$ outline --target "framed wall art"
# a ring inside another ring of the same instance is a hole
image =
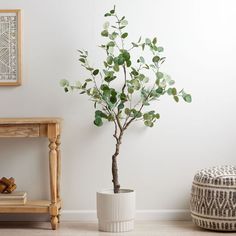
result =
[[[14,10],[0,10],[0,86],[16,86],[21,84],[21,26],[21,10],[18,9]]]

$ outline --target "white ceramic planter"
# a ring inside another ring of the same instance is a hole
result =
[[[133,230],[134,226],[135,208],[135,191],[127,189],[120,189],[120,193],[114,194],[112,190],[105,190],[97,193],[97,213],[99,228],[100,231],[113,232],[124,232]]]

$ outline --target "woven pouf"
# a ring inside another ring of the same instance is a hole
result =
[[[194,177],[192,188],[190,206],[192,219],[195,224],[203,228],[212,230],[221,231],[236,231],[236,166],[221,166],[200,170]]]

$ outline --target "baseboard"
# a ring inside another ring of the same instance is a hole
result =
[[[135,220],[145,221],[166,220],[190,220],[190,214],[189,210],[185,209],[172,209],[170,210],[164,209],[162,210],[137,210]],[[96,211],[94,210],[63,210],[61,216],[61,220],[64,221],[95,221],[97,220]]]
[[[136,213],[135,220],[138,221],[145,221],[166,220],[190,220],[190,214],[189,210],[181,209],[172,209],[170,210],[164,209],[160,210],[137,210]],[[96,211],[94,210],[62,210],[61,215],[61,221],[77,221],[90,222],[97,221]],[[46,214],[35,214],[37,215],[31,214],[0,214],[0,221],[49,221],[49,216]]]

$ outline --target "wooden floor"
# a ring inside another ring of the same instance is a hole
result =
[[[196,227],[189,221],[158,221],[156,222],[136,222],[135,229],[134,231],[126,233],[118,233],[114,234],[101,232],[97,231],[97,224],[95,223],[64,222],[62,222],[60,228],[56,231],[50,230],[50,225],[46,222],[32,222],[28,223],[24,222],[0,222],[0,236],[64,236],[108,236],[112,235],[123,236],[183,236],[207,236],[214,235],[219,236],[224,235],[236,235],[235,233],[224,233],[208,231],[200,229]]]

